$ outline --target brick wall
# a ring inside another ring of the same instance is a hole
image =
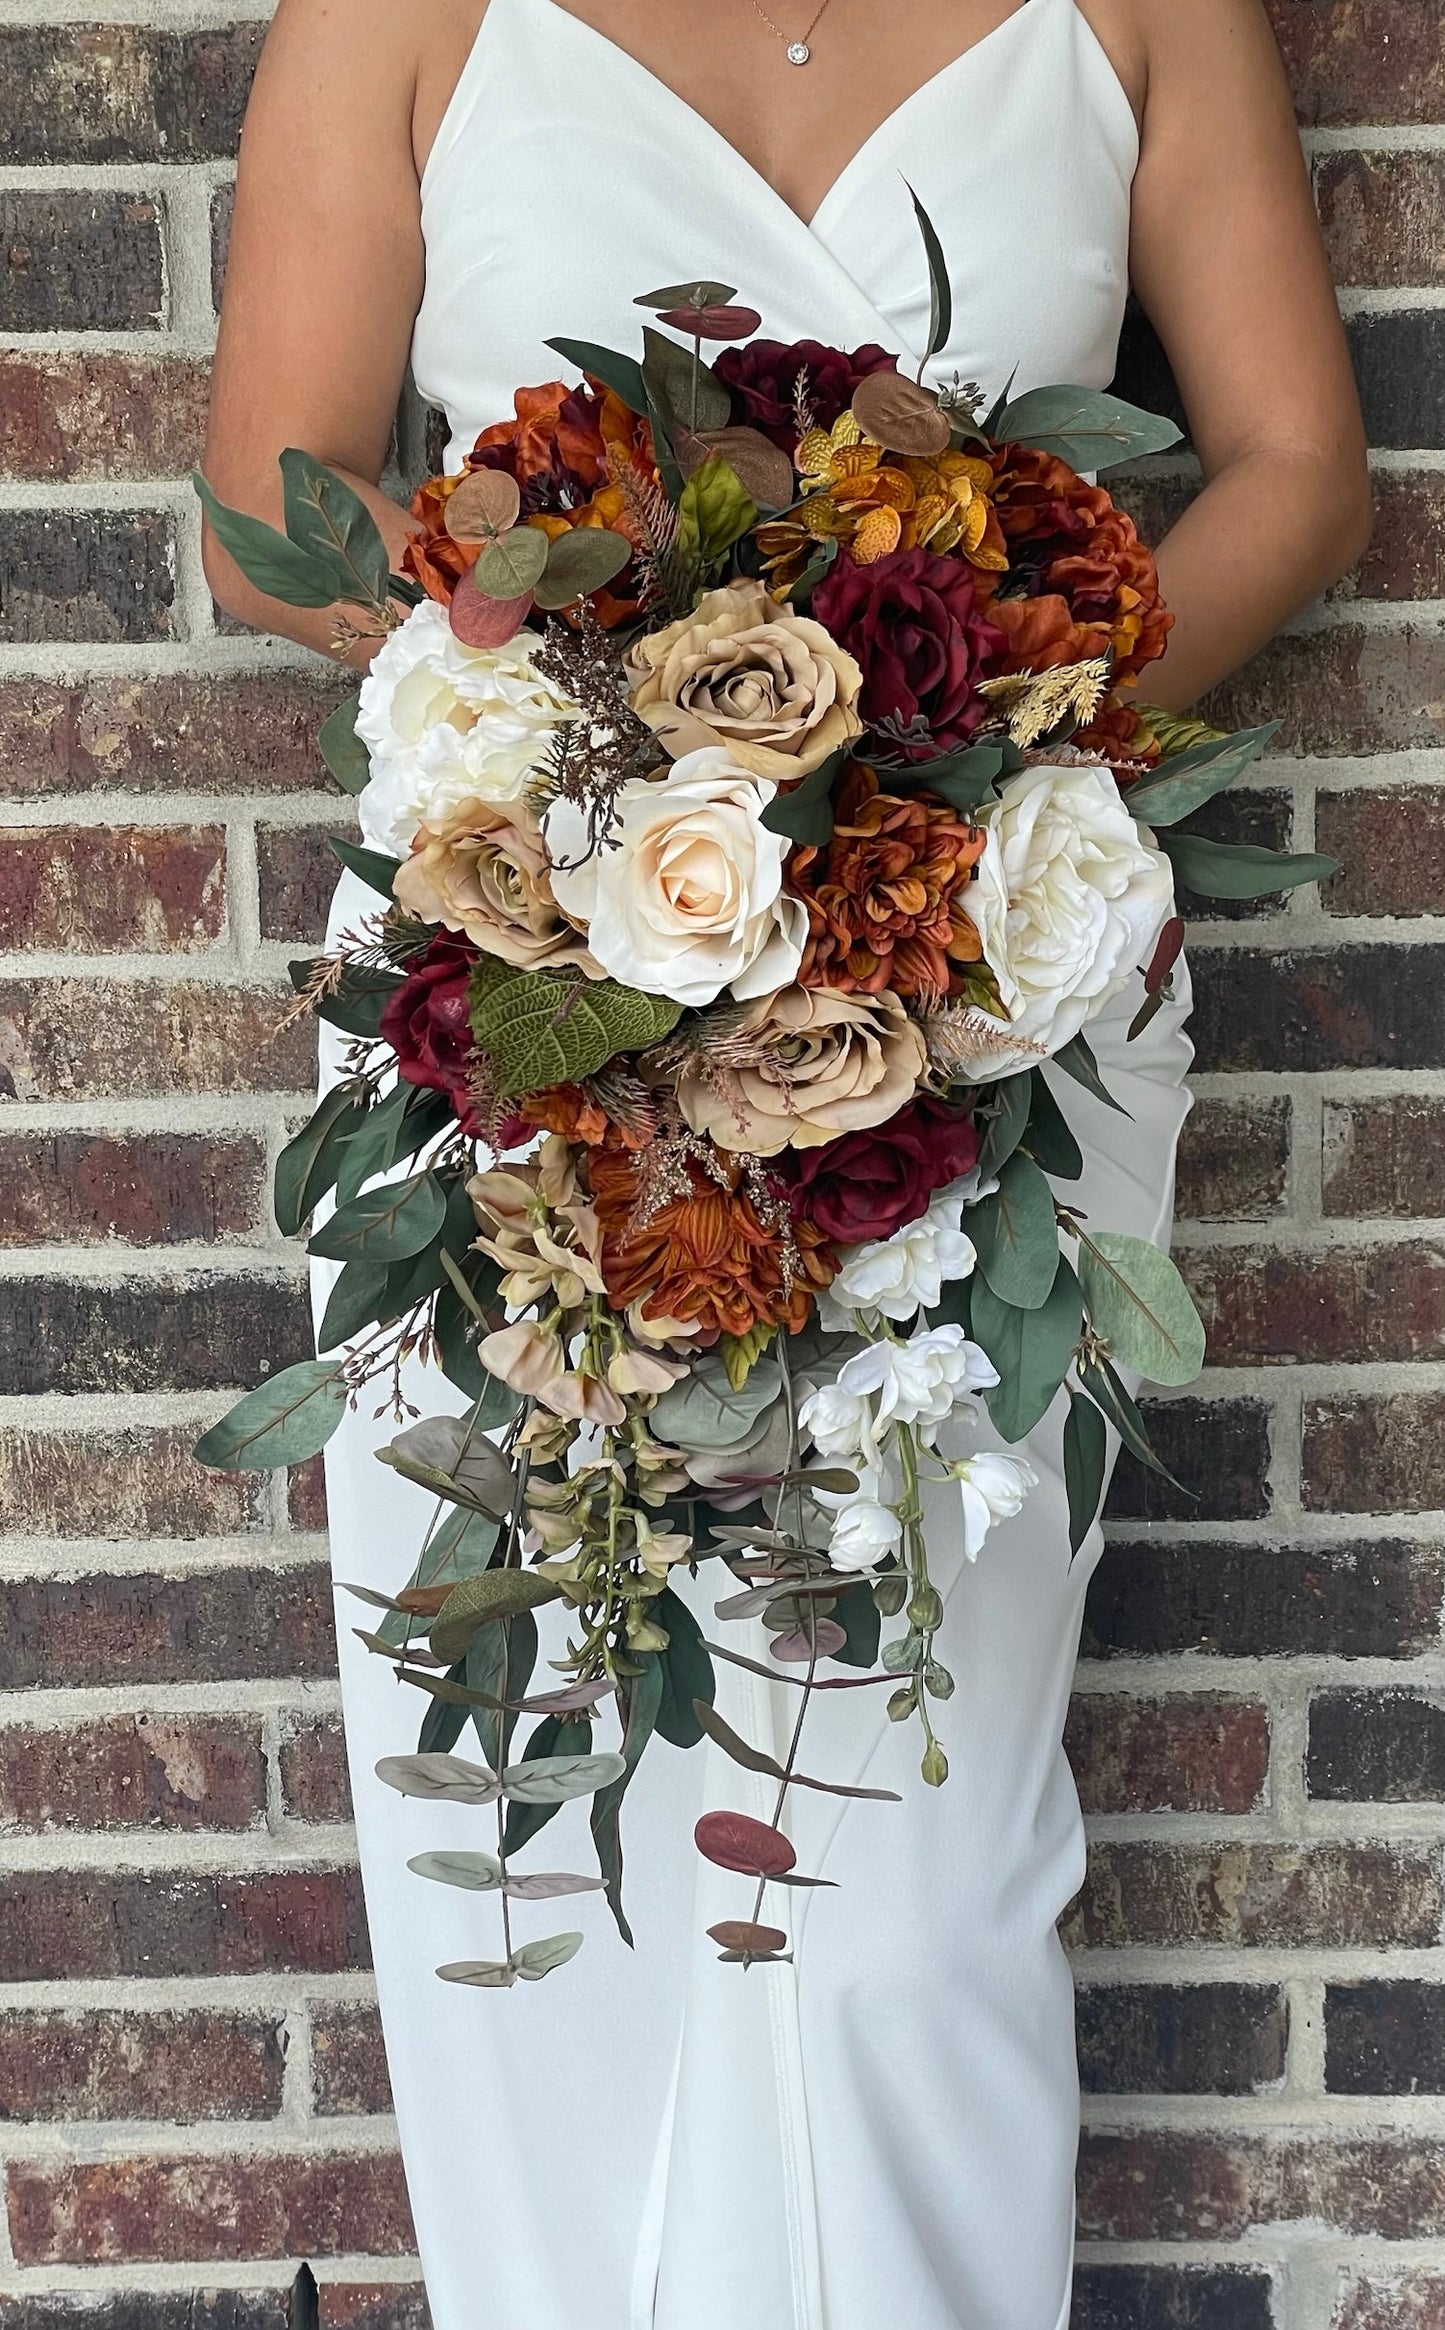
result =
[[[121,0],[99,26],[72,0],[0,0],[0,1089],[0,2151],[0,2330],[280,2330],[296,2259],[315,2260],[328,2324],[422,2330],[345,1807],[315,1482],[240,1483],[188,1463],[193,1431],[303,1329],[297,1259],[269,1225],[266,1171],[307,1084],[306,1042],[268,1038],[286,953],[316,934],[338,808],[309,744],[331,677],[212,620],[184,473],[197,451],[231,155],[260,23],[236,6]],[[1092,1876],[1072,1916],[1088,2091],[1078,2330],[1440,2330],[1445,2323],[1445,1983],[1440,1806],[1445,1797],[1445,945],[1445,762],[1438,755],[1445,686],[1445,18],[1431,0],[1276,0],[1369,408],[1383,516],[1363,569],[1229,690],[1228,718],[1285,714],[1284,749],[1232,815],[1240,828],[1343,855],[1340,881],[1196,931],[1201,1096],[1184,1157],[1182,1248],[1216,1331],[1205,1385],[1155,1410],[1162,1447],[1200,1497],[1181,1506],[1122,1474],[1092,1609],[1072,1740],[1094,1829]],[[1158,463],[1131,491],[1157,526],[1188,488],[1187,464]],[[1141,342],[1130,375],[1169,393]]]

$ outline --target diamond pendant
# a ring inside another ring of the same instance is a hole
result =
[[[788,61],[796,66],[803,66],[809,61],[811,52],[807,43],[800,40],[789,44],[786,51]]]

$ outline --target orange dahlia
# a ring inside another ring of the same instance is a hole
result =
[[[1092,658],[1112,650],[1114,686],[1132,682],[1142,668],[1162,654],[1174,619],[1161,599],[1154,556],[1139,539],[1133,523],[1103,488],[1089,485],[1064,461],[1021,445],[997,447],[992,457],[995,474],[994,505],[1008,548],[1009,572],[998,584],[988,613],[1010,636],[1010,656],[1003,670],[1039,670]]]
[[[839,797],[833,834],[827,846],[796,849],[788,866],[788,884],[806,905],[811,929],[799,978],[801,985],[875,994],[888,989],[900,996],[944,996],[957,981],[959,967],[982,953],[977,929],[958,903],[985,845],[985,835],[937,798],[923,791],[901,799],[884,792],[873,768],[854,762]]]
[[[786,1205],[779,1205],[777,1222],[765,1222],[743,1186],[743,1168],[733,1159],[719,1156],[720,1183],[691,1159],[678,1156],[676,1180],[685,1187],[656,1208],[641,1227],[631,1227],[643,1190],[643,1163],[613,1138],[589,1153],[588,1170],[592,1198],[603,1232],[602,1269],[609,1299],[618,1312],[637,1302],[645,1319],[673,1319],[692,1325],[708,1342],[720,1334],[744,1337],[756,1326],[782,1324],[795,1331],[805,1323],[814,1297],[835,1276],[836,1255],[821,1231],[809,1224],[789,1225]]]

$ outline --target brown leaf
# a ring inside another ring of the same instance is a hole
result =
[[[742,1813],[722,1810],[704,1814],[696,1824],[694,1835],[698,1850],[715,1865],[756,1877],[774,1877],[792,1869],[797,1858],[792,1843],[778,1830]]]
[[[794,499],[794,473],[790,457],[755,429],[740,425],[699,432],[678,431],[674,449],[685,476],[689,476],[705,461],[718,455],[726,460],[751,498],[764,509],[785,509]]]
[[[733,341],[746,339],[760,328],[763,319],[759,313],[745,306],[726,304],[700,306],[685,306],[659,312],[659,321],[678,331],[710,340]]]
[[[443,516],[447,533],[457,542],[485,541],[515,525],[520,509],[520,490],[515,480],[501,470],[483,469],[469,474],[447,499]]]
[[[909,456],[926,458],[946,450],[951,442],[951,425],[934,398],[924,387],[893,371],[880,371],[860,381],[852,396],[852,413],[867,435],[890,450]]]
[[[746,1921],[727,1920],[707,1929],[709,1936],[728,1952],[757,1957],[773,1956],[785,1947],[788,1937],[782,1930]]]
[[[820,1659],[834,1656],[846,1645],[848,1637],[845,1629],[835,1621],[824,1618],[815,1621],[811,1632],[801,1628],[776,1636],[770,1646],[771,1657],[785,1663],[806,1663],[814,1656]]]

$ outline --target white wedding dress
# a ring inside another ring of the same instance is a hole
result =
[[[623,1810],[635,1952],[622,1945],[600,1894],[517,1912],[524,1936],[582,1926],[583,1953],[544,1983],[494,1995],[439,1982],[437,1964],[496,1953],[496,1903],[410,1875],[409,1855],[488,1841],[474,1811],[401,1799],[374,1779],[377,1758],[415,1747],[419,1705],[351,1635],[367,1612],[340,1598],[343,1691],[363,1872],[399,2126],[435,2330],[1065,2330],[1078,2110],[1070,1977],[1054,1924],[1082,1877],[1084,1850],[1076,1793],[1060,1744],[1086,1584],[1099,1536],[1070,1564],[1057,1410],[1029,1443],[1041,1486],[969,1567],[952,1498],[935,1493],[929,1540],[948,1611],[940,1649],[958,1684],[937,1721],[953,1770],[942,1791],[921,1786],[915,1725],[889,1726],[877,1690],[827,1694],[808,1723],[806,1769],[902,1792],[901,1805],[791,1797],[798,1866],[839,1888],[769,1896],[795,1941],[792,1965],[721,1966],[706,1926],[751,1912],[751,1884],[700,1861],[690,1832],[707,1805],[771,1815],[770,1789],[706,1746],[686,1753],[654,1740]],[[626,53],[550,0],[492,0],[422,182],[428,280],[413,351],[419,387],[449,414],[453,467],[482,427],[511,413],[513,388],[558,376],[552,335],[639,346],[637,293],[700,273],[735,284],[774,338],[890,345],[911,369],[927,330],[928,282],[904,173],[937,224],[953,278],[953,338],[929,375],[1001,386],[1110,381],[1123,305],[1136,126],[1122,86],[1075,0],[1030,0],[881,124],[805,225],[721,136]],[[1189,1050],[1183,973],[1175,1000],[1127,1047],[1138,982],[1089,1033],[1126,1119],[1060,1076],[1054,1084],[1091,1163],[1071,1194],[1095,1223],[1166,1242]],[[428,1502],[376,1462],[369,1399],[327,1451],[336,1576],[384,1589],[402,1581],[424,1530]],[[721,1667],[719,1706],[758,1745],[776,1746],[792,1693]],[[571,1803],[529,1852],[526,1866],[592,1868],[585,1806]],[[461,1405],[441,1376],[414,1372],[408,1390],[427,1414]],[[716,1563],[681,1585],[713,1634]],[[374,904],[347,875],[335,928]]]

